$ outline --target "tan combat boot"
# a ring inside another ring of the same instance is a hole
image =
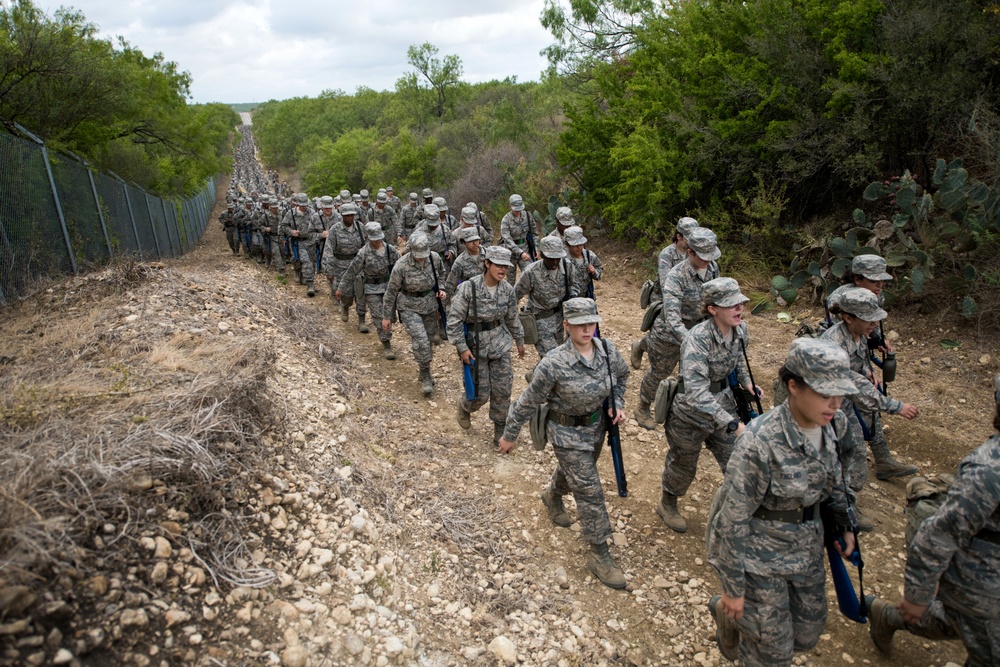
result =
[[[661,499],[656,508],[656,512],[667,527],[679,533],[684,533],[687,529],[686,519],[680,514],[677,508],[677,501],[678,497],[664,492],[661,495]]]
[[[720,652],[724,657],[733,662],[737,661],[741,639],[739,632],[733,620],[726,616],[718,606],[722,596],[716,595],[709,600],[709,608],[716,624],[716,638]]]
[[[891,652],[893,637],[895,632],[905,628],[905,623],[898,611],[894,606],[887,602],[874,596],[866,596],[866,601],[869,611],[870,636],[877,649],[884,653]]]
[[[588,556],[587,563],[588,570],[605,585],[614,589],[625,589],[626,583],[623,572],[615,563],[611,557],[608,545],[605,543],[591,545],[591,552]]]
[[[462,407],[461,402],[457,407],[457,421],[461,428],[468,430],[471,428],[471,414]]]
[[[563,501],[562,496],[557,495],[552,487],[547,487],[541,494],[541,499],[548,512],[550,518],[553,523],[560,527],[568,527],[572,525],[572,520],[565,508]]]
[[[633,415],[639,425],[646,430],[654,430],[657,425],[655,420],[650,410],[650,404],[640,401],[634,411]]]
[[[636,341],[631,343],[630,352],[630,362],[632,367],[638,371],[641,367],[641,363],[644,350],[642,346],[642,341]]]
[[[382,342],[384,350],[384,358],[388,360],[395,360],[396,356],[391,346],[391,342],[388,340]]]

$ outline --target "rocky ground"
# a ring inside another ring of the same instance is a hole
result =
[[[711,457],[703,457],[698,479],[681,506],[692,527],[684,536],[666,530],[654,513],[666,444],[662,432],[645,432],[630,421],[623,433],[630,497],[618,498],[609,460],[600,461],[615,534],[613,552],[630,582],[627,591],[608,590],[587,573],[578,523],[565,530],[551,525],[538,497],[555,464],[551,451],[536,452],[525,442],[509,457],[494,453],[486,411],[475,415],[470,433],[459,429],[453,415],[461,384],[456,356],[447,344],[435,348],[436,394],[423,399],[405,333],[396,333],[397,361],[383,360],[375,334],[363,335],[334,315],[325,285],[315,299],[229,251],[214,222],[199,247],[185,257],[127,273],[114,269],[62,281],[3,316],[3,466],[25,479],[46,464],[51,483],[89,498],[46,513],[44,485],[4,487],[0,531],[0,664],[163,665],[723,665],[705,603],[719,586],[704,558],[704,519],[721,474]],[[989,434],[991,353],[966,337],[893,313],[901,364],[896,392],[925,411],[912,424],[888,418],[890,447],[926,471],[947,470]],[[798,665],[942,665],[964,661],[962,647],[899,636],[893,657],[877,654],[862,628],[832,610],[819,647],[795,659]],[[862,495],[861,506],[876,519],[877,531],[864,539],[867,590],[896,599],[903,570],[903,482],[876,482]],[[641,318],[635,295],[650,266],[625,247],[594,243],[609,272],[597,295],[605,321],[601,331],[626,351]],[[758,383],[768,388],[797,325],[777,322],[773,313],[750,318],[753,364]],[[32,448],[59,441],[77,453],[70,466],[58,450],[39,457]],[[68,413],[80,422],[61,441],[53,426]],[[536,355],[515,363],[515,395]],[[937,340],[947,337],[964,343],[957,350],[943,350]],[[627,396],[631,411],[641,373],[636,371]]]

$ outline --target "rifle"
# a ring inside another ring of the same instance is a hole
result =
[[[532,233],[532,228],[533,220],[530,214],[525,210],[528,229],[525,237],[528,249],[528,253],[532,261],[537,261],[537,255],[535,242]]]
[[[874,356],[874,352],[880,348],[887,348],[887,344],[884,333],[883,322],[879,321],[879,333],[870,335],[867,342],[870,353],[870,361],[882,370],[882,383],[876,386],[883,395],[887,396],[887,385],[895,380],[896,368],[896,356],[894,352],[881,352],[881,361]]]
[[[463,364],[463,376],[466,399],[470,401],[474,401],[478,399],[479,379],[479,367],[477,362],[480,350],[479,343],[479,336],[481,329],[481,324],[478,319],[478,310],[477,295],[474,283],[471,283],[472,289],[472,308],[474,320],[473,325],[473,358],[469,364]],[[465,324],[465,334],[468,339],[469,329],[468,324]]]
[[[619,425],[613,422],[617,414],[617,409],[614,403],[614,382],[611,370],[611,360],[606,340],[602,340],[608,368],[610,387],[609,394],[603,403],[603,410],[607,424],[608,445],[611,452],[612,460],[615,473],[617,492],[620,497],[628,497],[626,473],[624,466]],[[610,409],[611,415],[607,415]]]
[[[443,301],[437,296],[440,289],[433,260],[434,255],[433,253],[428,256],[428,260],[430,264],[434,283],[433,288],[441,325],[443,331],[447,331],[447,319]]]
[[[753,397],[745,388],[740,386],[738,381],[736,369],[734,369],[727,375],[728,384],[733,394],[738,416],[742,423],[747,424],[754,418],[761,414],[752,408],[750,402]]]
[[[858,570],[860,598],[847,571],[844,560],[837,551],[834,545],[839,543],[842,549],[845,545],[840,528],[837,526],[828,502],[823,502],[820,507],[820,512],[824,530],[824,543],[827,553],[832,578],[835,588],[839,608],[842,614],[859,623],[865,624],[868,611],[864,596],[863,581],[864,562],[861,556],[858,538],[858,529],[853,507],[848,505],[848,516],[851,523],[851,530],[855,537],[855,548],[849,559]]]
[[[746,365],[751,384],[754,389],[752,396],[757,408],[757,414],[763,414],[763,411],[759,396],[757,393],[757,386],[754,380],[748,357],[743,340],[740,337],[740,344],[742,352]]]
[[[594,282],[588,271],[587,280],[587,287],[585,291],[585,297],[594,300],[596,306],[596,300]],[[589,256],[590,254],[588,250],[584,249],[585,256],[587,261],[587,266],[591,266]],[[600,338],[600,333],[599,322],[595,327],[595,337]]]

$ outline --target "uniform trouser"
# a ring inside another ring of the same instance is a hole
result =
[[[675,408],[670,412],[665,425],[665,431],[668,444],[664,467],[661,478],[661,488],[663,492],[676,496],[684,496],[696,476],[698,462],[703,442],[713,455],[724,473],[734,447],[735,435],[727,433],[725,428],[708,430]]]
[[[937,598],[931,604],[917,625],[906,624],[905,629],[913,635],[932,640],[950,640],[961,639],[968,653],[966,667],[986,667],[1000,664],[1000,618],[982,618],[963,613],[951,607],[946,606]]]
[[[477,357],[476,366],[473,370],[473,376],[478,379],[477,394],[477,399],[473,401],[466,400],[464,393],[461,402],[462,409],[470,413],[475,412],[488,401],[490,402],[489,417],[492,422],[499,424],[505,424],[509,408],[513,381],[511,352],[509,351],[498,358]]]
[[[548,352],[562,344],[565,339],[565,331],[563,327],[563,318],[561,308],[553,315],[543,319],[537,319],[536,324],[538,335],[538,340],[535,345],[535,348],[538,353],[540,358],[544,357]]]
[[[248,230],[244,229],[239,231],[239,242],[245,256],[249,256],[251,251],[250,247],[248,244],[249,241],[248,236],[253,234]]]
[[[779,577],[745,573],[744,617],[736,623],[741,632],[739,664],[745,667],[784,666],[791,665],[794,651],[806,651],[815,647],[823,631],[827,612],[827,603],[825,589],[825,572],[820,559],[816,571],[803,575]]]
[[[312,284],[315,276],[315,265],[314,260],[315,244],[299,241],[298,245],[302,279],[307,284]]]
[[[532,262],[531,260],[524,260],[519,257],[521,252],[528,252],[525,250],[520,250],[516,253],[512,253],[511,261],[514,265],[508,270],[507,281],[512,285],[516,284],[517,274],[518,274],[517,269],[520,269],[520,273],[521,275]]]
[[[268,261],[274,264],[279,273],[284,273],[285,269],[285,261],[283,244],[278,236],[271,234],[267,246]]]
[[[351,264],[352,260],[334,260],[332,265],[333,275],[331,282],[331,299],[336,305],[349,308],[353,302],[357,314],[360,320],[365,314],[366,310],[365,299],[355,299],[355,287],[354,280],[345,285],[342,291],[342,297],[338,300],[335,295],[344,275]]]
[[[871,451],[873,456],[873,461],[878,462],[891,459],[885,437],[882,420],[880,412],[868,413],[862,412],[862,417],[870,427],[870,438],[868,442],[868,447]]]
[[[552,477],[551,486],[555,493],[561,496],[571,492],[577,505],[577,511],[582,533],[587,542],[591,544],[604,544],[611,537],[612,532],[604,495],[596,464],[603,445],[603,429],[600,438],[595,444],[593,451],[570,449],[553,445],[557,466]]]
[[[867,482],[868,474],[866,455],[867,454],[862,427],[851,401],[845,399],[842,409],[848,419],[848,432],[841,439],[841,465],[849,487],[856,493],[863,489]]]
[[[228,245],[234,254],[239,252],[240,243],[237,229],[232,226],[225,228],[225,233]]]
[[[439,331],[439,320],[437,310],[426,314],[421,314],[414,311],[399,309],[398,314],[399,318],[411,338],[411,350],[419,366],[423,367],[429,365],[432,359],[432,348],[429,337]]]
[[[373,324],[377,330],[380,341],[390,341],[393,332],[382,329],[383,311],[383,301],[384,293],[372,294],[365,294],[363,300],[360,304],[360,310],[359,319],[364,317],[364,312],[365,305],[370,312]]]
[[[650,365],[641,382],[639,396],[640,403],[648,405],[654,402],[659,383],[668,377],[678,363],[680,355],[680,346],[672,343],[653,338],[647,337],[647,355]]]

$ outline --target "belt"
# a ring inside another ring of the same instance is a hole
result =
[[[401,290],[403,294],[412,298],[421,298],[426,296],[432,294],[432,290],[428,289],[428,290],[415,291],[405,290]]]
[[[503,320],[497,320],[490,322],[478,322],[479,331],[482,332],[489,331],[495,328],[500,326],[503,322]],[[476,323],[470,323],[468,324],[470,332],[474,330]]]
[[[353,260],[356,254],[336,254],[335,252],[334,257],[338,260]]]
[[[776,521],[793,524],[799,524],[813,520],[818,517],[818,503],[806,507],[802,507],[791,510],[773,510],[763,507],[759,507],[754,513],[752,517],[769,521]]]
[[[977,539],[991,543],[996,545],[1000,545],[1000,532],[984,528],[974,536]]]
[[[728,378],[723,378],[722,380],[716,381],[710,383],[710,391],[713,393],[718,393],[729,387]]]
[[[548,411],[548,420],[553,421],[561,425],[575,427],[592,425],[600,421],[602,413],[600,408],[591,413],[583,415],[567,415],[551,410]]]
[[[535,315],[536,320],[539,319],[545,319],[563,311],[561,302],[558,306],[538,312]]]
[[[365,284],[372,285],[383,284],[388,282],[389,278],[387,275],[382,277],[373,279],[365,279]]]

